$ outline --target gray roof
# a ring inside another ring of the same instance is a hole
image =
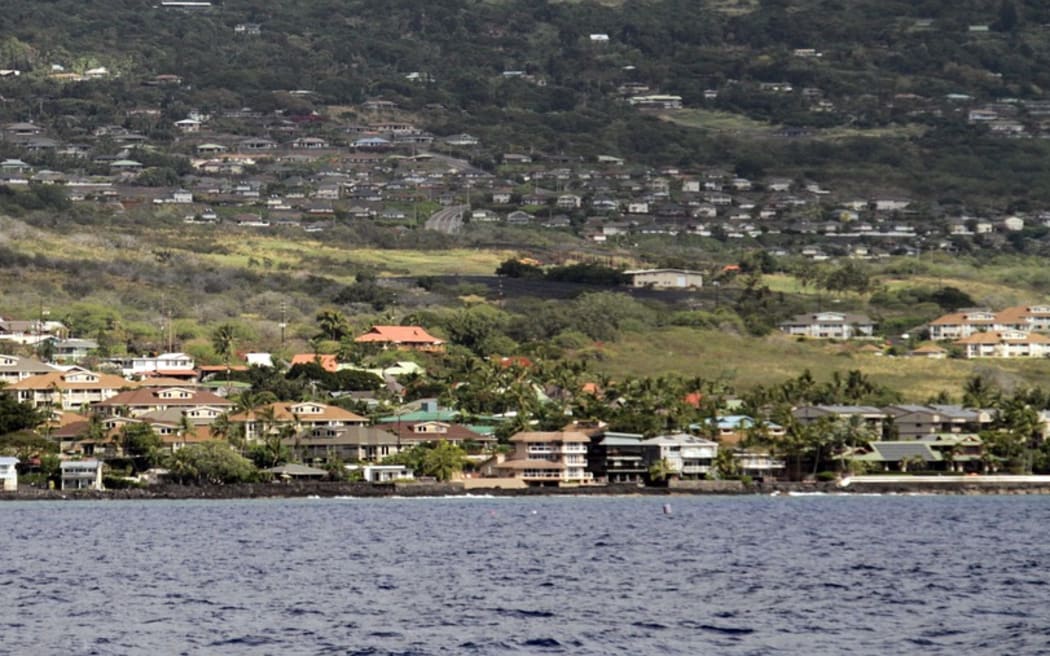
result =
[[[263,472],[292,477],[325,476],[328,472],[325,470],[294,463],[290,463],[262,470]]]
[[[928,443],[915,441],[895,441],[891,442],[871,442],[872,453],[863,455],[861,459],[882,462],[897,462],[918,456],[926,462],[937,462],[943,460],[942,455],[938,452],[932,449]]]

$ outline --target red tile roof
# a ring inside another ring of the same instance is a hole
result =
[[[406,344],[428,344],[439,345],[445,342],[429,334],[424,328],[417,326],[398,326],[376,325],[368,332],[356,338],[356,342],[364,343],[368,342]]]
[[[291,366],[302,364],[318,363],[325,371],[333,373],[338,370],[337,356],[329,354],[299,353],[292,356],[291,362]]]

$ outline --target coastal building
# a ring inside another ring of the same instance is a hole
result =
[[[587,453],[588,468],[593,474],[596,481],[604,481],[610,483],[624,483],[643,484],[648,470],[644,460],[644,447],[642,443],[643,438],[642,434],[620,433],[607,431],[599,433],[593,437]]]
[[[884,410],[873,406],[843,405],[812,405],[795,408],[792,413],[796,420],[802,424],[807,425],[824,418],[847,421],[855,417],[875,435],[882,435],[886,421],[890,418],[890,414]]]
[[[0,490],[7,492],[17,491],[18,487],[18,477],[17,466],[20,462],[18,458],[12,457],[0,457]]]
[[[977,433],[990,427],[994,419],[994,411],[988,410],[963,408],[962,406],[944,405],[905,405],[888,406],[885,411],[892,423],[892,429],[898,440],[916,440],[939,434],[958,434]]]
[[[718,443],[710,440],[684,433],[677,433],[669,435],[657,436],[641,442],[644,452],[644,461],[647,468],[658,463],[665,464],[670,474],[681,479],[704,479],[712,467],[718,451]]]
[[[81,490],[86,489],[103,490],[102,473],[103,463],[98,460],[80,460],[76,461],[63,461],[60,466],[62,490]]]
[[[496,471],[502,476],[519,479],[531,486],[556,486],[585,484],[593,481],[593,474],[587,470],[587,449],[590,439],[586,434],[576,431],[538,432],[528,431],[517,433],[509,439],[514,450],[510,457],[495,466]]]
[[[357,471],[361,472],[362,478],[365,482],[374,483],[390,483],[398,481],[410,481],[414,479],[414,473],[407,467],[403,465],[347,465],[346,468],[350,472]]]
[[[496,440],[493,436],[481,434],[462,424],[439,421],[403,421],[386,424],[384,428],[399,437],[401,443],[407,447],[430,442],[442,441],[461,447],[487,448],[496,445]]]
[[[407,448],[393,432],[382,428],[359,425],[347,426],[316,426],[281,441],[295,457],[310,463],[329,463],[337,460],[345,462],[378,462]]]

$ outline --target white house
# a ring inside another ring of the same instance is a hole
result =
[[[787,334],[815,338],[841,339],[865,338],[874,336],[875,323],[866,315],[831,312],[820,312],[811,314],[797,315],[790,320],[780,324],[780,329]]]
[[[83,460],[79,461],[65,461],[61,463],[61,490],[76,490],[87,489],[102,490],[102,462],[97,460]]]
[[[16,467],[19,462],[19,458],[9,457],[0,457],[0,482],[2,491],[17,491],[18,485],[18,475]]]
[[[681,269],[646,269],[644,270],[630,270],[623,272],[631,278],[633,287],[648,287],[664,289],[684,289],[699,288],[703,286],[703,276],[700,272]]]
[[[663,461],[674,474],[683,478],[704,478],[711,468],[717,455],[719,443],[684,433],[660,436],[642,441],[645,465],[650,465]]]

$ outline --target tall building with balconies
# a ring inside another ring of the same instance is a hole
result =
[[[514,448],[513,454],[496,468],[505,476],[522,479],[527,485],[542,486],[554,486],[591,483],[594,476],[587,470],[587,450],[590,439],[586,434],[576,431],[560,431],[556,432],[519,432],[509,439]]]

